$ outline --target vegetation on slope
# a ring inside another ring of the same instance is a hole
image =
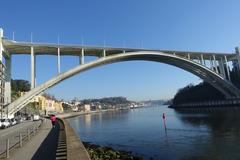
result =
[[[211,100],[220,100],[224,99],[224,95],[219,91],[208,83],[207,82],[203,82],[199,84],[194,86],[195,85],[190,84],[187,86],[183,88],[179,89],[179,90],[176,94],[173,99],[173,105],[181,104],[185,103],[200,102]],[[231,81],[232,83],[240,89],[240,74],[235,65],[230,73]],[[227,76],[227,73],[226,74]]]
[[[30,90],[30,85],[29,81],[23,80],[19,79],[21,80],[16,79],[18,80],[11,80],[11,89],[12,101],[16,100],[17,98],[21,96],[20,92],[21,93],[22,92],[26,92]]]

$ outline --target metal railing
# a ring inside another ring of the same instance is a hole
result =
[[[31,139],[31,137],[35,136],[39,129],[42,125],[44,120],[42,120],[41,118],[40,123],[34,123],[31,125],[25,128],[19,130],[18,132],[10,133],[11,135],[8,134],[7,136],[3,137],[0,138],[0,159],[3,158],[9,158],[10,156],[10,151],[17,148],[21,148],[25,142],[32,140]]]

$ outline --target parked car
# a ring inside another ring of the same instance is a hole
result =
[[[19,118],[17,122],[20,123],[24,122],[26,119],[25,117],[20,117],[22,118]]]
[[[11,126],[18,124],[17,123],[16,119],[12,118],[13,119],[10,119]]]
[[[1,119],[2,126],[0,127],[5,128],[10,127],[11,123],[10,125],[10,120],[8,119]]]
[[[33,115],[33,121],[37,121],[41,119],[40,118],[39,115]]]
[[[33,117],[30,115],[26,117],[26,120],[31,120],[31,122]]]
[[[0,128],[2,128],[2,123],[0,119]]]

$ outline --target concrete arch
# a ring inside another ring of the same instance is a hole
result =
[[[18,111],[28,103],[37,95],[38,95],[47,89],[59,83],[64,80],[73,76],[77,74],[96,67],[107,64],[123,61],[142,60],[153,61],[167,64],[175,66],[183,69],[201,78],[209,83],[218,90],[226,96],[226,98],[236,97],[240,97],[240,90],[216,73],[208,68],[200,64],[185,58],[182,58],[178,56],[172,55],[167,54],[162,52],[144,51],[138,52],[131,52],[113,55],[100,58],[99,59],[73,68],[56,76],[42,84],[33,89],[27,93],[10,104],[9,105],[9,113],[12,114]]]

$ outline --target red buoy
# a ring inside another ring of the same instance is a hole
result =
[[[163,113],[162,117],[165,121],[166,115],[165,117],[165,113]]]

